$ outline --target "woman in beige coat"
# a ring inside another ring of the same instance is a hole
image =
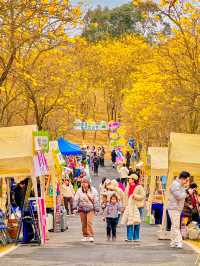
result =
[[[133,194],[133,197],[138,208],[140,213],[141,220],[144,220],[144,210],[145,200],[146,194],[144,188],[141,183],[141,179],[139,177],[138,182],[136,180],[136,187]]]
[[[126,224],[127,228],[127,241],[139,241],[140,239],[140,227],[141,219],[140,215],[139,208],[144,207],[144,201],[145,195],[143,187],[140,185],[138,179],[139,179],[137,175],[134,174],[128,177],[128,186],[126,190],[126,206],[122,219],[121,224]]]

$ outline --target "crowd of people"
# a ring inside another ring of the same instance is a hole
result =
[[[147,193],[144,189],[142,182],[143,182],[140,170],[133,170],[130,166],[130,156],[127,154],[126,161],[118,169],[120,177],[111,179],[107,178],[103,178],[99,188],[99,192],[94,188],[89,180],[85,177],[81,177],[78,188],[75,191],[70,179],[66,179],[63,183],[62,188],[62,192],[66,209],[68,214],[79,213],[82,226],[83,241],[94,242],[94,236],[93,221],[96,213],[100,213],[105,223],[107,240],[117,241],[117,228],[119,224],[125,225],[126,229],[126,235],[125,240],[129,242],[133,241],[138,242],[140,239],[141,224],[144,219],[144,210],[147,197]],[[186,221],[187,225],[194,221],[200,224],[199,217],[199,200],[197,190],[197,184],[190,182],[191,178],[189,172],[182,172],[173,182],[170,188],[168,206],[167,210],[170,218],[171,226],[172,241],[170,247],[182,248],[182,242],[181,225],[183,221]],[[104,147],[95,148],[85,147],[85,159],[90,166],[95,175],[99,173],[96,167],[96,158],[98,161],[98,165],[104,166],[104,161],[105,151]],[[113,167],[116,167],[115,155],[113,150],[111,155]]]
[[[100,185],[99,192],[93,187],[88,179],[82,177],[81,184],[76,193],[75,192],[69,178],[64,180],[62,187],[62,192],[65,205],[68,214],[73,214],[79,212],[82,226],[83,241],[87,241],[94,242],[93,220],[96,213],[101,213],[104,221],[106,222],[106,229],[107,239],[115,241],[117,237],[117,225],[120,223],[126,225],[127,229],[126,237],[126,241],[140,241],[140,224],[143,218],[143,213],[145,198],[145,193],[142,185],[140,176],[135,172],[130,171],[130,175],[126,175],[126,180],[118,179],[113,179],[103,178],[102,182]]]
[[[91,168],[94,174],[98,176],[99,169],[99,165],[101,167],[104,167],[105,155],[105,150],[104,146],[100,146],[96,148],[95,146],[89,147],[91,146],[84,146],[82,149],[82,159],[86,161]]]

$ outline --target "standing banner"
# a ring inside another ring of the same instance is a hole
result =
[[[35,131],[34,133],[33,131],[34,143],[34,149],[36,152],[40,151],[47,152],[49,151],[49,132],[47,131]]]
[[[38,198],[38,204],[39,210],[40,220],[39,218],[41,233],[40,231],[41,235],[41,244],[45,244],[47,236],[46,238],[47,226],[46,215],[46,211],[44,198]]]

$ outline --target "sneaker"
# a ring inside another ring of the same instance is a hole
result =
[[[135,239],[137,240],[132,240],[135,242],[140,242],[140,239]]]
[[[114,243],[116,241],[116,237],[113,237],[112,240]]]
[[[94,242],[94,238],[93,237],[89,237],[88,240],[90,242]]]
[[[178,245],[177,243],[176,248],[181,249],[183,249],[183,244],[181,243],[179,244]]]
[[[174,242],[170,243],[170,248],[176,248],[177,247],[176,243],[172,243]]]
[[[110,241],[111,238],[109,237],[107,237],[107,241]]]
[[[83,242],[87,242],[88,241],[88,237],[84,237],[80,240]]]

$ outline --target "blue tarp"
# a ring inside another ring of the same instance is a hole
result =
[[[63,139],[64,138],[60,138],[59,140],[58,138],[58,143],[59,149],[61,153],[62,154],[66,156],[73,155],[82,155],[80,146],[72,143]]]

